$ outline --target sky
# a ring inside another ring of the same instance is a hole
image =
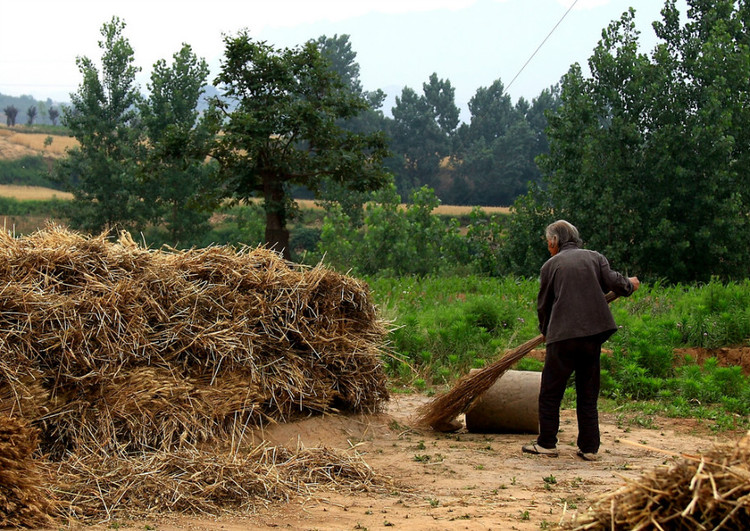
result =
[[[383,109],[387,111],[405,85],[419,92],[432,73],[450,81],[456,92],[456,103],[462,110],[462,120],[466,120],[466,105],[479,87],[487,87],[500,78],[514,102],[523,97],[530,101],[544,89],[556,84],[574,62],[584,66],[601,36],[602,29],[633,6],[644,52],[649,52],[657,42],[650,24],[659,19],[662,0],[240,0],[3,0],[2,11],[4,23],[0,35],[0,93],[13,96],[30,95],[39,100],[68,101],[83,79],[75,63],[78,55],[100,60],[101,26],[115,15],[126,23],[124,34],[135,51],[135,63],[143,70],[137,80],[144,92],[154,62],[172,57],[186,42],[210,65],[212,78],[219,72],[225,38],[246,29],[252,37],[279,48],[292,47],[320,36],[348,35],[360,67],[360,79],[365,90],[383,89],[390,95]],[[685,0],[678,0],[678,8],[684,12]]]

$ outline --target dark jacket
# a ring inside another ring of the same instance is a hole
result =
[[[537,302],[539,328],[547,344],[567,339],[600,335],[602,342],[612,335],[616,330],[615,322],[605,298],[605,294],[610,291],[622,296],[629,296],[633,291],[633,287],[629,280],[618,272],[611,270],[607,259],[598,252],[580,249],[573,243],[567,243],[542,266],[540,277],[540,289]]]

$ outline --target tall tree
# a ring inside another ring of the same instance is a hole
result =
[[[143,138],[136,105],[142,100],[134,79],[139,68],[135,66],[133,49],[123,33],[126,24],[117,17],[113,17],[110,22],[101,27],[102,40],[98,44],[102,51],[101,64],[101,75],[94,61],[85,56],[77,58],[76,62],[83,79],[76,93],[71,94],[71,105],[63,108],[63,123],[78,141],[79,146],[71,150],[56,168],[57,180],[65,183],[74,194],[74,206],[70,212],[71,223],[84,230],[99,231],[106,228],[134,228],[142,226],[147,220],[146,204],[142,200],[142,187],[138,177],[138,163],[142,160]]]
[[[368,108],[354,116],[344,119],[338,120],[338,125],[349,132],[368,135],[385,131],[388,127],[388,120],[384,115],[382,109],[385,94],[382,90],[366,91],[362,88],[359,76],[360,68],[356,60],[356,55],[349,41],[349,35],[329,37],[324,35],[318,38],[316,43],[322,54],[330,63],[332,70],[341,77],[345,90],[350,90],[355,97],[365,99],[368,103]],[[325,203],[334,203],[340,206],[355,226],[359,226],[363,221],[363,204],[371,199],[370,191],[354,192],[344,185],[323,177],[318,199]],[[386,166],[390,159],[386,159]]]
[[[14,105],[10,105],[4,108],[4,112],[6,116],[6,122],[7,126],[11,127],[15,126],[18,110]]]
[[[653,24],[660,42],[650,57],[638,52],[638,38],[632,9],[608,27],[589,61],[591,78],[584,78],[577,64],[563,79],[561,108],[549,121],[550,155],[543,160],[554,212],[577,224],[592,245],[604,250],[611,260],[648,278],[667,278],[673,281],[707,280],[713,275],[744,278],[750,273],[750,160],[750,89],[746,81],[750,76],[750,7],[746,2],[688,0],[687,22],[683,25],[674,1],[668,0],[662,11],[663,21]]]
[[[59,116],[59,112],[58,110],[54,108],[50,108],[48,114],[49,118],[52,123],[52,125],[57,125],[57,121]]]
[[[361,95],[363,90],[360,79],[360,67],[356,60],[357,53],[353,50],[349,40],[350,36],[346,34],[341,35],[335,34],[334,37],[320,36],[316,41],[319,48],[324,57],[330,61],[331,67],[341,78],[349,90],[355,94]]]
[[[206,163],[212,144],[213,135],[205,120],[199,116],[197,108],[209,75],[209,69],[205,60],[198,59],[188,44],[184,44],[178,53],[174,53],[171,65],[160,59],[154,66],[148,86],[150,94],[147,100],[140,105],[141,115],[147,138],[146,159],[141,169],[142,180],[151,190],[146,199],[155,203],[153,223],[158,224],[163,220],[169,232],[172,245],[184,244],[208,229],[208,220],[212,203],[210,199],[215,187],[212,171],[213,166]]]
[[[390,179],[381,162],[388,153],[383,133],[360,134],[347,131],[338,122],[354,116],[368,108],[368,101],[349,90],[313,40],[293,49],[276,49],[264,42],[256,42],[245,31],[225,38],[225,55],[216,81],[225,93],[214,100],[212,115],[221,132],[215,154],[221,165],[226,190],[238,201],[261,195],[266,215],[266,242],[290,258],[288,220],[293,201],[289,193],[290,185],[303,185],[317,195],[325,178],[355,190],[377,189]]]
[[[27,125],[31,126],[33,123],[36,117],[37,113],[37,108],[36,106],[32,106],[28,108],[27,113]]]
[[[459,112],[454,99],[454,91],[449,80],[439,79],[434,72],[428,82],[423,84],[423,93],[419,94],[409,87],[404,87],[400,97],[396,97],[396,103],[392,110],[393,120],[391,126],[392,149],[400,158],[400,163],[395,172],[398,190],[404,199],[414,191],[424,185],[434,188],[439,186],[438,178],[442,160],[452,154],[452,138],[457,125]]]
[[[541,152],[539,124],[529,121],[539,109],[522,98],[514,106],[501,80],[497,80],[488,87],[480,87],[469,103],[471,118],[470,123],[462,125],[458,133],[457,150],[460,154],[461,163],[458,169],[456,180],[463,188],[464,202],[481,205],[510,205],[516,197],[527,191],[528,183],[540,181],[540,174],[534,160]]]

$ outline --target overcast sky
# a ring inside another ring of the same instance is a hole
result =
[[[321,35],[349,34],[360,68],[361,81],[366,90],[383,89],[394,95],[406,85],[418,91],[432,72],[450,80],[456,91],[456,103],[463,108],[479,87],[485,87],[500,78],[515,102],[520,96],[530,99],[557,82],[574,61],[584,66],[601,36],[602,29],[633,6],[644,52],[650,51],[656,42],[650,23],[658,18],[664,0],[237,0],[4,0],[2,7],[3,24],[0,34],[0,93],[11,95],[31,94],[34,98],[68,102],[70,93],[76,91],[82,79],[75,63],[76,56],[86,56],[98,62],[102,52],[98,47],[101,25],[116,15],[126,23],[125,36],[134,48],[136,64],[144,70],[138,81],[144,90],[153,64],[160,59],[170,59],[183,43],[190,43],[197,55],[208,61],[215,76],[223,51],[223,34],[232,35],[247,27],[252,36],[278,47],[290,47]]]

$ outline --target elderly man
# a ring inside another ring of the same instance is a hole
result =
[[[606,258],[598,252],[581,249],[581,240],[577,229],[566,220],[559,220],[547,226],[545,234],[551,258],[542,266],[537,304],[540,331],[545,336],[546,350],[539,400],[539,433],[536,443],[523,446],[522,450],[527,453],[557,456],[557,436],[559,428],[560,406],[569,377],[575,371],[576,405],[578,428],[578,455],[585,460],[598,460],[600,441],[597,403],[600,387],[600,360],[601,346],[617,329],[605,296],[609,290],[620,296],[628,296],[639,288],[638,277],[627,278],[611,269]]]

